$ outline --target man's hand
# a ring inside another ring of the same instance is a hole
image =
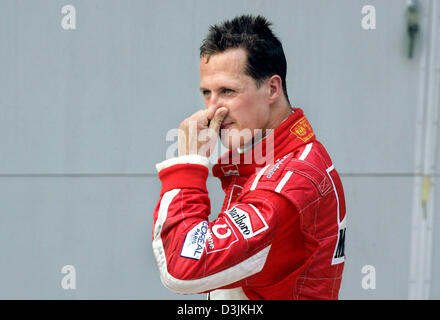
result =
[[[216,145],[221,125],[228,112],[228,109],[224,107],[220,107],[215,112],[211,120],[208,117],[208,109],[198,111],[181,123],[179,128],[178,143],[178,150],[179,156],[193,154],[197,154],[202,156],[209,157]]]

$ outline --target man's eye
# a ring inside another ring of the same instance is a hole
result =
[[[203,97],[204,96],[210,93],[209,90],[203,90],[202,93]]]
[[[225,89],[224,88],[223,93],[228,94],[236,92],[235,91],[231,89]]]

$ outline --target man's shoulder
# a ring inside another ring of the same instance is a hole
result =
[[[322,144],[317,140],[296,149],[278,158],[272,163],[268,165],[249,180],[244,191],[263,190],[269,190],[285,196],[299,195],[310,198],[314,198],[325,195],[332,190],[331,181],[328,174],[329,170],[332,166],[331,160]]]

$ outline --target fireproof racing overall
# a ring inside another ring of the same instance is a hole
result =
[[[321,143],[316,140],[313,130],[301,109],[293,109],[294,113],[282,123],[267,137],[252,149],[244,153],[230,151],[223,156],[213,168],[213,175],[219,178],[226,196],[219,217],[212,221],[208,220],[211,210],[206,184],[209,171],[207,158],[196,155],[183,156],[167,160],[157,165],[162,186],[160,198],[154,212],[153,239],[153,250],[163,284],[172,291],[184,294],[211,292],[211,299],[337,299],[345,260],[344,247],[346,225],[344,192],[340,178],[328,154]],[[260,161],[263,157],[274,161]]]

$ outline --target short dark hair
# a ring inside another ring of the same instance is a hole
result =
[[[256,17],[249,15],[242,15],[230,20],[224,21],[220,24],[210,26],[209,31],[200,48],[200,58],[205,57],[209,58],[212,55],[223,52],[232,48],[243,48],[247,53],[247,63],[245,73],[254,79],[257,87],[260,87],[265,80],[274,75],[279,75],[282,81],[282,86],[284,94],[289,103],[286,85],[287,64],[282,45],[279,39],[275,36],[270,27],[272,24],[267,19],[260,15]]]

